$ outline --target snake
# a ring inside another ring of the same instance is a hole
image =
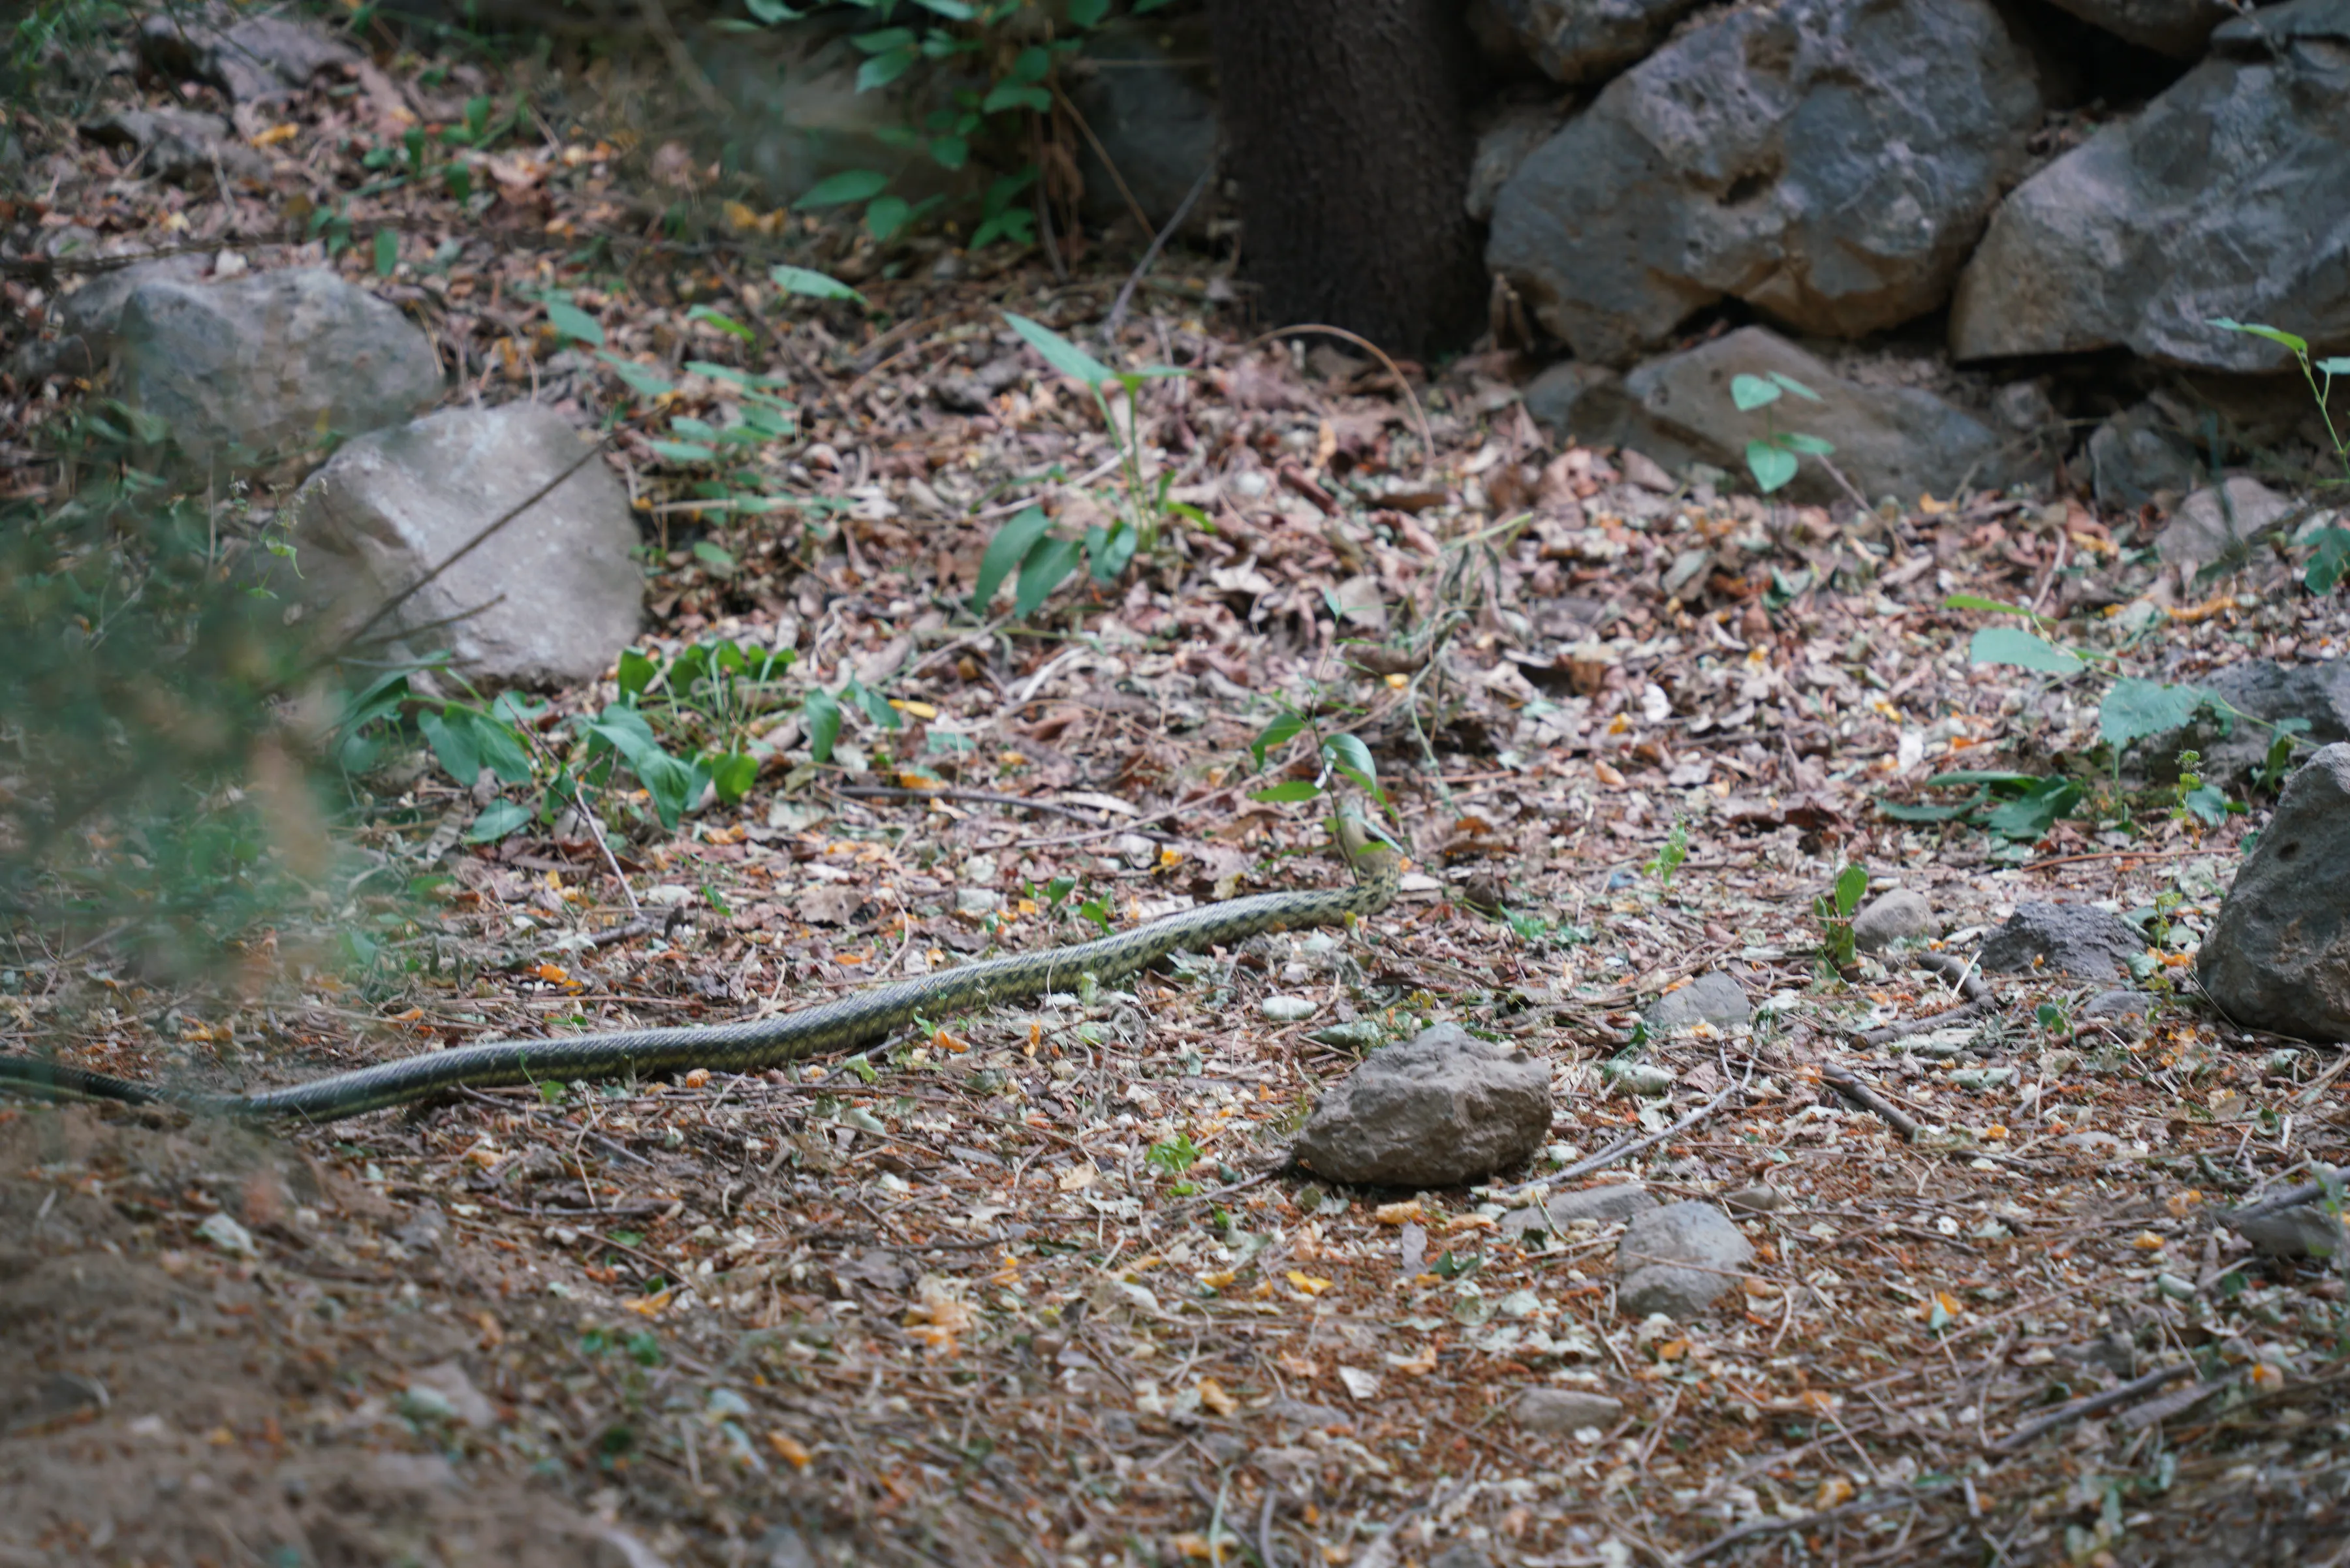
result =
[[[30,1056],[0,1055],[0,1083],[49,1097],[69,1096],[137,1105],[162,1104],[240,1119],[298,1118],[324,1123],[440,1096],[452,1090],[675,1074],[695,1070],[756,1072],[806,1054],[868,1044],[918,1018],[959,1013],[1076,984],[1087,974],[1102,983],[1139,971],[1177,951],[1234,944],[1260,933],[1346,923],[1385,909],[1399,888],[1403,864],[1396,849],[1375,841],[1355,817],[1341,815],[1337,840],[1356,876],[1351,887],[1258,893],[1205,904],[1082,942],[988,959],[860,989],[829,1002],[766,1019],[477,1044],[391,1060],[280,1088],[234,1096],[163,1089]]]

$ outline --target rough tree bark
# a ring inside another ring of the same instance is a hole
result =
[[[1462,207],[1473,146],[1466,111],[1477,64],[1461,0],[1211,0],[1210,14],[1231,169],[1242,186],[1243,270],[1262,286],[1267,325],[1319,321],[1357,332],[1395,353],[1419,356],[1466,343],[1483,317],[1488,286],[1481,255],[1481,234]]]

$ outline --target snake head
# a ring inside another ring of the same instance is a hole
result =
[[[1399,870],[1406,856],[1381,825],[1367,820],[1349,808],[1340,808],[1336,816],[1336,838],[1358,873],[1389,866]]]

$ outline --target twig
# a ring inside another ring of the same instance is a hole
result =
[[[879,785],[834,785],[833,794],[860,798],[947,799],[1017,807],[1065,815],[1081,822],[1097,821],[1101,813],[1087,814],[1087,809],[997,792],[946,787],[933,789]]]
[[[1960,1005],[1923,1018],[1856,1033],[1856,1038],[1866,1045],[1878,1046],[1918,1033],[1927,1033],[1979,1017],[1991,1011],[1995,1001],[1987,983],[1973,972],[1972,964],[1946,954],[1928,953],[1918,956],[1918,965],[1956,982],[1964,1000]]]
[[[2328,1183],[2321,1181],[2303,1184],[2275,1193],[2226,1212],[2224,1218],[2230,1223],[2320,1200],[2328,1195]],[[2350,1168],[2334,1172],[2332,1188],[2338,1192],[2350,1179]]]
[[[1898,1493],[1791,1518],[1762,1518],[1737,1526],[1681,1558],[1682,1564],[1693,1564],[1741,1541],[1765,1535],[1793,1532],[1807,1532],[1825,1522],[1880,1511],[1959,1490],[1960,1483],[1953,1482],[1923,1488],[1905,1489]]]
[[[2183,857],[2197,855],[2215,855],[2220,852],[2207,845],[2169,850],[2118,850],[2074,855],[2030,863],[2018,868],[2026,872],[2071,864],[2113,859],[2157,860]]]
[[[1822,1080],[1856,1104],[1876,1115],[1908,1140],[1915,1141],[1921,1133],[1920,1124],[1897,1107],[1888,1100],[1840,1067],[1823,1068]]]
[[[1660,1132],[1637,1138],[1627,1139],[1560,1170],[1504,1188],[1482,1189],[1493,1198],[1512,1196],[1537,1186],[1568,1180],[1596,1171],[1638,1150],[1673,1137],[1711,1116],[1733,1096],[1742,1092],[1747,1085],[1743,1083],[1722,1090],[1714,1098]],[[1750,1061],[1747,1081],[1751,1082],[1753,1068]]]
[[[2150,1393],[2181,1376],[2194,1374],[2195,1368],[2191,1362],[2183,1362],[2156,1370],[2104,1393],[2074,1402],[2023,1426],[1989,1446],[1991,1453],[2006,1453],[2020,1449],[2050,1430],[2130,1402],[2142,1395]]]
[[[1114,340],[1126,317],[1135,292],[1169,240],[1180,228],[1197,202],[1210,185],[1218,164],[1212,157],[1166,226],[1156,234],[1116,297],[1103,328],[1104,340]]]

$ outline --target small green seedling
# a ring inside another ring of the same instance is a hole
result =
[[[1788,392],[1815,403],[1825,401],[1817,392],[1785,374],[1773,370],[1764,376],[1739,375],[1733,378],[1731,389],[1733,403],[1741,412],[1764,410],[1765,435],[1749,441],[1745,452],[1747,464],[1762,493],[1767,495],[1774,493],[1794,479],[1802,454],[1824,458],[1836,450],[1827,440],[1803,432],[1779,430],[1772,408]]]

